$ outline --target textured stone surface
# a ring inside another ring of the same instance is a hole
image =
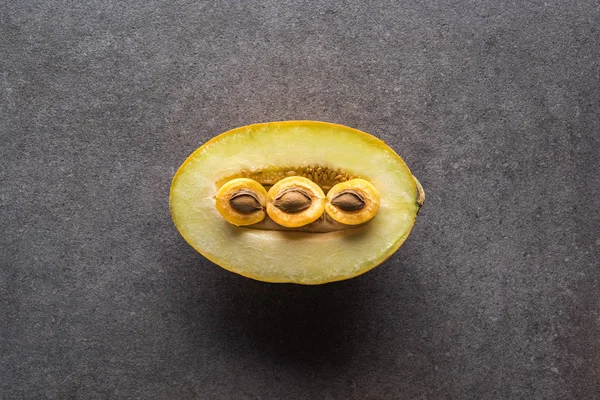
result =
[[[389,1],[320,3],[307,1],[226,2],[148,1],[30,1],[8,0],[0,9],[0,399],[105,399],[110,398],[177,399],[593,399],[600,393],[600,4],[596,1]],[[263,284],[230,274],[198,255],[182,240],[169,219],[168,200],[169,181],[184,158],[210,137],[243,124],[284,119],[326,120],[356,127],[386,140],[406,161],[427,191],[428,198],[409,241],[381,267],[354,280],[317,287]]]

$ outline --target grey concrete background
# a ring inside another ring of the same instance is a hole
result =
[[[600,399],[600,145],[600,4],[596,1],[421,1],[317,2],[302,1],[232,2],[146,1],[7,1],[0,8],[1,261],[0,278],[0,399]],[[204,141],[228,129],[249,123],[289,119],[313,119],[342,123],[370,132],[386,141],[406,160],[429,194],[410,239],[389,261],[370,273],[350,281],[316,287],[264,284],[233,275],[208,262],[185,243],[171,223],[168,208],[169,183],[178,165]]]

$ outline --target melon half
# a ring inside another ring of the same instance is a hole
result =
[[[302,284],[319,284],[351,278],[361,274],[380,264],[394,253],[406,239],[414,225],[417,214],[424,201],[424,193],[419,183],[399,156],[382,141],[364,132],[337,124],[311,121],[286,121],[250,125],[231,130],[214,138],[195,151],[180,167],[173,180],[170,193],[170,208],[173,221],[184,239],[195,249],[211,261],[228,270],[253,279],[269,282],[288,282]],[[217,208],[217,194],[222,186],[237,178],[250,179],[259,183],[267,190],[283,179],[295,176],[307,178],[319,185],[325,194],[336,185],[357,178],[368,181],[379,193],[379,207],[374,217],[364,224],[347,226],[331,220],[325,212],[320,220],[299,228],[285,228],[272,221],[246,226],[238,226],[226,220]],[[318,228],[326,225],[331,228]]]

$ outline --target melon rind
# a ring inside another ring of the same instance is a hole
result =
[[[417,203],[417,187],[410,171],[401,158],[381,140],[358,130],[337,124],[312,121],[286,121],[255,124],[234,129],[212,139],[189,156],[176,173],[171,186],[170,205],[173,221],[185,240],[208,259],[226,269],[250,278],[268,282],[290,282],[302,284],[319,284],[346,279],[359,275],[378,265],[393,254],[408,236],[420,207]],[[380,205],[378,213],[368,224],[354,229],[325,233],[270,231],[235,226],[227,222],[216,209],[215,198],[218,189],[215,182],[244,170],[248,171],[280,168],[284,166],[304,167],[318,166],[347,171],[371,182],[380,193]]]

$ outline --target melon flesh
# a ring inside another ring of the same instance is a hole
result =
[[[258,280],[270,282],[291,282],[303,284],[318,284],[350,278],[365,272],[379,264],[394,253],[408,236],[420,207],[417,186],[410,171],[400,157],[382,141],[361,131],[335,124],[310,121],[288,121],[251,125],[235,129],[216,137],[194,152],[180,167],[173,180],[170,197],[171,212],[174,223],[186,241],[211,261],[233,272]],[[232,225],[223,218],[215,206],[217,184],[227,177],[251,174],[255,171],[300,171],[309,166],[341,170],[370,181],[380,193],[380,206],[377,215],[364,226],[335,232],[317,233],[252,229]]]

